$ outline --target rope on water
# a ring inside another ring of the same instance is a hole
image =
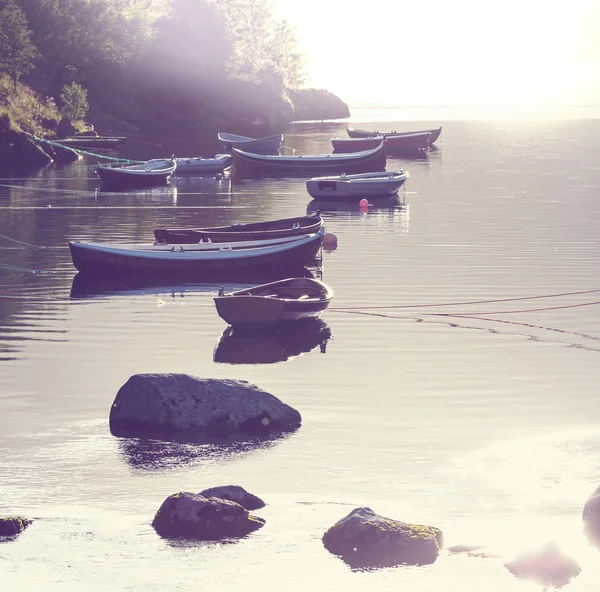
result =
[[[545,295],[541,295],[509,298],[465,301],[424,304],[392,305],[367,306],[361,307],[343,307],[329,308],[328,310],[342,311],[361,310],[395,309],[418,308],[453,306],[479,304],[483,304],[541,299],[595,293],[600,292],[600,289],[593,289],[589,290],[577,291],[572,292],[556,293]]]
[[[16,266],[5,264],[0,263],[0,268],[9,270],[14,271],[24,272],[36,275],[51,275],[57,272],[46,270],[41,270]]]
[[[69,247],[64,246],[48,246],[38,245],[18,240],[7,236],[0,233],[0,238],[2,238],[15,243],[28,247],[35,249],[33,250],[56,249],[65,249]]]
[[[113,157],[91,152],[63,144],[43,138],[35,136],[33,136],[35,140],[41,142],[49,144],[49,145],[70,150],[85,155],[116,162],[120,162],[126,164],[133,164],[145,162],[146,161],[133,160]]]

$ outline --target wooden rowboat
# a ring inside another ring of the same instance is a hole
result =
[[[234,161],[234,175],[239,176],[277,176],[312,175],[316,172],[345,173],[377,171],[385,170],[386,162],[386,156],[385,147],[383,141],[375,149],[346,154],[286,155],[261,155],[249,153],[233,148],[232,153]]]
[[[409,175],[406,171],[401,170],[393,172],[379,172],[314,178],[306,181],[307,192],[315,199],[331,199],[335,200],[346,199],[357,199],[361,197],[377,197],[393,195],[403,186]]]
[[[327,307],[333,296],[333,291],[324,283],[316,279],[300,277],[286,279],[226,294],[222,293],[214,298],[218,314],[225,322],[234,327],[261,327],[292,321],[317,318]]]
[[[430,145],[433,145],[439,138],[442,131],[441,125],[439,128],[402,132],[398,132],[394,130],[390,132],[368,131],[347,127],[347,132],[350,138],[364,138],[376,136],[398,136],[419,133],[430,133],[429,140]]]
[[[225,150],[228,151],[233,147],[253,153],[264,154],[277,154],[282,145],[283,141],[283,135],[279,134],[258,139],[222,132],[218,134],[218,138],[223,144]]]
[[[270,271],[277,269],[300,269],[312,261],[320,249],[324,232],[323,227],[319,232],[306,235],[260,241],[252,241],[221,243],[206,243],[181,245],[155,244],[119,244],[93,243],[73,241],[69,243],[73,264],[80,272],[93,273],[131,273],[186,276],[235,275],[249,270]]]
[[[154,237],[158,243],[179,244],[187,244],[211,241],[216,242],[259,240],[296,236],[318,232],[323,225],[323,221],[319,214],[247,224],[233,224],[229,226],[198,228],[188,228],[154,229]]]

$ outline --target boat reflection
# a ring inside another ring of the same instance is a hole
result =
[[[214,350],[213,360],[218,363],[241,364],[269,364],[283,362],[319,347],[321,353],[325,353],[327,344],[332,338],[332,334],[327,324],[321,318],[284,324],[272,328],[258,329],[243,329],[227,327],[221,336]]]
[[[319,212],[365,212],[374,209],[403,210],[407,208],[404,198],[405,192],[401,190],[402,197],[398,194],[389,196],[379,197],[360,196],[349,200],[336,200],[314,199],[309,202],[307,206],[307,214]],[[368,206],[366,207],[360,204],[362,199],[368,199]]]
[[[73,279],[70,295],[71,299],[97,298],[115,296],[134,296],[153,295],[169,293],[174,297],[186,293],[212,293],[216,295],[222,286],[227,293],[247,288],[259,284],[286,278],[290,270],[282,269],[241,272],[234,274],[207,276],[205,281],[190,281],[189,274],[181,276],[175,274],[146,276],[142,274],[127,275],[123,274],[107,275],[96,275],[78,272]],[[294,273],[294,277],[302,277],[315,278],[320,273],[319,269],[303,268]]]

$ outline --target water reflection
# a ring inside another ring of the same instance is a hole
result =
[[[319,347],[321,353],[326,353],[327,344],[332,338],[331,330],[323,319],[313,319],[306,322],[291,323],[272,328],[257,330],[252,330],[229,327],[222,334],[214,350],[213,360],[218,363],[241,364],[270,364],[285,361]]]
[[[290,269],[273,268],[275,269],[241,271],[228,275],[213,274],[205,281],[191,282],[188,274],[159,274],[155,275],[133,274],[98,275],[78,272],[73,279],[70,294],[70,299],[80,299],[117,296],[138,296],[170,293],[174,299],[178,295],[182,297],[185,293],[212,292],[216,295],[222,286],[226,293],[244,289],[256,285],[289,277]],[[321,274],[320,269],[301,268],[293,277],[315,278]]]
[[[196,464],[207,461],[212,462],[246,455],[255,451],[268,449],[291,434],[280,434],[266,440],[233,441],[222,443],[199,443],[173,442],[149,439],[129,438],[119,438],[118,443],[118,450],[121,457],[131,466],[135,469],[144,470],[176,470],[185,465]]]
[[[373,209],[378,210],[387,210],[392,211],[397,210],[406,212],[408,207],[403,196],[396,194],[391,196],[377,197],[362,196],[351,200],[318,200],[314,199],[309,202],[307,206],[307,214],[319,212],[365,212]],[[363,199],[368,199],[368,207],[362,206],[360,202]]]

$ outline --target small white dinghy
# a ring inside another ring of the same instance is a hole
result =
[[[391,172],[377,172],[335,176],[319,177],[306,180],[307,192],[315,199],[350,199],[362,197],[379,197],[392,195],[398,192],[409,176],[408,172],[402,170]]]
[[[225,322],[234,327],[262,327],[287,322],[317,318],[328,306],[333,296],[333,291],[321,281],[311,278],[300,277],[286,279],[226,294],[220,292],[218,296],[214,298],[218,314]]]
[[[231,167],[233,163],[232,157],[228,154],[217,154],[212,157],[196,157],[184,158],[176,157],[177,166],[175,174],[176,176],[188,174],[200,174],[221,173],[227,168]]]

